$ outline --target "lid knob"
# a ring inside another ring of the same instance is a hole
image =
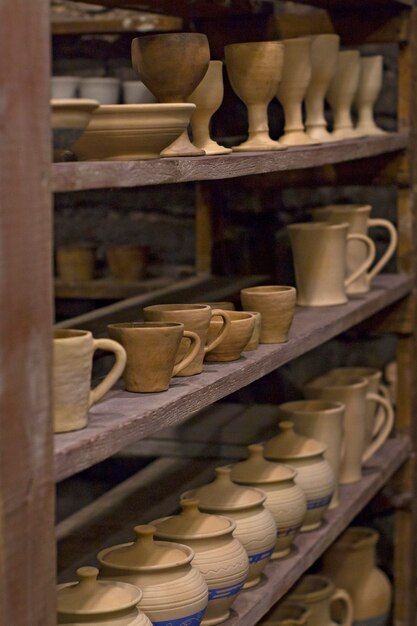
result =
[[[249,454],[249,458],[263,458],[263,454],[264,446],[261,444],[252,444],[248,446],[247,447]]]
[[[77,569],[76,572],[79,582],[78,586],[82,589],[86,590],[90,589],[91,591],[97,584],[97,579],[99,574],[99,570],[95,567],[89,566],[84,566]]]
[[[200,513],[198,508],[199,500],[196,498],[182,498],[181,501],[182,515],[186,515],[187,517],[194,516]]]
[[[284,420],[279,423],[279,427],[282,432],[293,431],[294,429],[294,423],[288,420]]]
[[[231,466],[223,466],[215,468],[216,478],[217,481],[228,482],[232,482],[231,479],[231,473],[232,469]]]

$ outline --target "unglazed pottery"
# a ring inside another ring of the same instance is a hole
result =
[[[229,311],[234,311],[236,308],[233,302],[224,302],[213,302],[199,303],[202,304],[206,304],[212,308],[213,309],[219,309]]]
[[[60,279],[66,282],[80,282],[93,280],[95,271],[95,255],[96,251],[93,246],[85,245],[62,245],[57,247],[56,252],[56,258],[57,272]]]
[[[282,78],[277,90],[277,97],[284,109],[285,123],[284,134],[280,139],[280,143],[291,146],[319,143],[307,135],[305,131],[302,116],[302,104],[311,79],[311,37],[301,37],[283,40],[284,50],[284,60]]]
[[[268,106],[275,95],[281,78],[283,66],[284,50],[282,43],[274,41],[254,42],[233,44],[225,46],[225,61],[230,82],[235,93],[246,105],[248,113],[248,139],[240,145],[233,147],[233,151],[252,151],[275,150],[283,149],[283,145],[269,137]]]
[[[324,107],[325,95],[329,87],[331,81],[336,71],[340,41],[340,37],[335,34],[320,34],[311,36],[311,78],[305,99],[306,117],[306,128],[308,136],[314,140],[322,142],[334,141],[335,140],[331,133],[327,130],[327,123],[324,114]]]
[[[362,136],[362,133],[354,128],[351,114],[352,104],[359,84],[360,68],[360,55],[358,50],[346,50],[339,51],[336,72],[332,80],[328,91],[326,97],[332,109],[333,117],[333,137],[336,139],[343,139],[356,138]]]
[[[85,133],[75,144],[74,151],[81,160],[114,160],[118,161],[151,159],[158,158],[161,151],[178,138],[187,127],[195,105],[187,103],[175,103],[171,104],[102,105],[95,112]]]
[[[344,405],[339,402],[333,402],[322,400],[301,400],[280,404],[279,409],[279,420],[292,421],[296,432],[306,437],[312,438],[324,444],[326,448],[324,455],[332,470],[335,481],[335,488],[329,508],[334,508],[339,504],[337,487],[339,479],[344,428]]]
[[[305,532],[319,528],[331,501],[335,485],[335,479],[329,463],[325,460],[324,455],[326,448],[321,442],[299,435],[295,432],[293,423],[289,421],[282,421],[279,425],[280,433],[265,443],[264,454],[268,460],[284,463],[297,471],[295,481],[305,494],[307,502],[307,511],[300,532]]]
[[[222,103],[224,94],[223,79],[223,65],[222,61],[210,61],[208,69],[203,79],[187,99],[187,101],[195,104],[196,108],[191,118],[191,122],[193,135],[193,144],[198,148],[202,149],[208,155],[212,155],[230,153],[231,149],[220,145],[210,137],[210,121],[215,112],[219,109]]]
[[[293,256],[297,289],[297,304],[301,306],[326,306],[343,304],[347,302],[346,290],[354,281],[367,271],[375,257],[375,245],[369,237],[361,234],[349,234],[349,223],[331,224],[324,221],[314,223],[305,223],[291,224],[287,227],[289,232]],[[363,242],[368,248],[368,255],[361,265],[348,275],[346,269],[347,248],[348,242],[355,241]]]
[[[154,541],[155,527],[148,525],[135,527],[137,539],[132,543],[123,544],[101,550],[97,556],[102,577],[133,584],[141,589],[143,594],[138,606],[149,618],[154,626],[166,626],[168,622],[176,626],[199,626],[208,604],[208,590],[206,582],[198,569],[191,565],[195,553],[188,546],[177,543]]]
[[[256,350],[258,348],[260,340],[261,324],[261,313],[254,311],[246,311],[253,314],[255,319],[254,329],[251,337],[249,341],[246,345],[243,350],[243,352]]]
[[[264,286],[252,287],[241,290],[240,294],[243,308],[246,310],[257,311],[261,314],[261,322],[260,343],[282,343],[288,341],[288,333],[294,317],[296,298],[296,291],[294,287],[273,285],[271,286]]]
[[[388,231],[389,239],[388,245],[383,255],[368,272],[364,273],[360,276],[348,286],[347,291],[349,295],[363,294],[368,292],[372,281],[381,271],[392,257],[397,247],[398,241],[397,231],[392,223],[386,219],[374,218],[370,217],[372,207],[369,205],[329,205],[329,221],[333,223],[338,223],[347,222],[349,225],[349,234],[357,234],[368,235],[369,228],[376,227],[383,228]],[[361,241],[353,241],[348,242],[346,260],[348,273],[352,272],[362,265],[367,256],[367,246]]]
[[[292,602],[287,600],[288,601],[277,603],[258,623],[259,625],[266,626],[308,626],[309,622],[310,612],[306,605],[299,603]]]
[[[144,277],[145,279],[148,253],[148,248],[144,246],[132,245],[114,245],[106,247],[106,255],[111,277],[118,281],[125,282],[141,281]]]
[[[241,543],[247,552],[249,560],[249,573],[244,588],[250,588],[258,584],[262,572],[273,552],[276,540],[276,527],[274,519],[270,511],[264,507],[266,495],[257,489],[236,485],[231,479],[231,467],[218,467],[216,471],[216,479],[211,483],[184,494],[186,498],[192,497],[199,499],[199,508],[205,512],[224,515],[232,519],[236,524],[234,535]]]
[[[138,80],[130,80],[128,81],[124,81],[122,85],[123,91],[123,102],[126,104],[148,104],[156,102],[156,98],[142,82]]]
[[[51,99],[73,99],[77,97],[77,93],[79,86],[80,81],[80,77],[74,76],[53,76],[51,80]]]
[[[354,626],[384,626],[388,623],[392,597],[391,585],[387,577],[376,565],[376,558],[375,551],[379,535],[374,529],[363,527],[351,527],[346,530],[324,555],[324,572],[334,581],[336,585],[346,590],[352,599]]]
[[[288,598],[292,601],[303,604],[309,609],[310,613],[307,626],[352,626],[353,620],[353,610],[352,601],[347,592],[343,589],[336,588],[333,581],[324,576],[314,575],[303,576]],[[332,614],[331,610],[333,604],[337,604],[338,608],[343,605],[343,617],[341,622],[337,622],[332,619]]]
[[[105,77],[94,77],[90,78],[82,78],[80,82],[80,96],[83,98],[88,98],[96,100],[102,105],[115,105],[119,103],[120,91],[120,82],[117,78]]]
[[[307,503],[305,494],[295,481],[296,472],[293,468],[266,460],[263,455],[263,447],[260,443],[248,446],[249,455],[248,459],[233,466],[231,475],[232,481],[239,484],[259,488],[266,496],[265,507],[273,514],[277,531],[277,538],[271,559],[277,559],[287,556],[290,552],[293,541],[301,527],[307,511]]]
[[[83,428],[87,425],[87,419],[88,409],[100,400],[107,391],[112,387],[122,374],[126,363],[126,353],[123,347],[115,341],[107,339],[93,339],[91,332],[82,330],[64,329],[54,331],[53,342],[53,374],[52,383],[54,432],[58,433],[76,430]],[[91,391],[91,378],[93,355],[97,348],[114,353],[116,361],[107,376]]]
[[[210,58],[209,44],[206,35],[197,33],[164,33],[166,34],[149,35],[136,38],[132,41],[132,63],[140,78],[161,103],[184,103],[203,79],[208,69]],[[196,147],[190,142],[186,128],[179,138],[161,152],[161,156],[196,156],[205,154],[204,150]]]
[[[57,597],[58,625],[65,624],[75,626],[79,625],[92,626],[99,626],[103,624],[107,626],[152,626],[149,618],[136,607],[142,597],[142,591],[131,584],[122,582],[96,580],[100,570],[94,567],[82,567],[77,570],[78,582],[67,583],[57,586]]]
[[[239,359],[246,346],[251,339],[255,328],[256,317],[254,313],[249,312],[231,311],[226,311],[231,321],[230,327],[221,344],[217,346],[205,356],[205,361],[216,362],[227,362]],[[222,328],[222,323],[216,313],[210,323],[208,333],[208,340],[211,344],[219,335]]]
[[[369,391],[369,381],[362,377],[353,377],[347,372],[340,371],[330,372],[311,381],[304,388],[305,395],[309,398],[319,398],[343,403],[345,407],[344,436],[343,450],[339,484],[349,484],[361,480],[362,474],[362,466],[385,442],[392,428],[393,422],[393,414],[391,405],[386,399]],[[367,414],[369,401],[375,402],[383,407],[387,414],[385,426],[373,440],[369,446],[365,448]]]
[[[200,339],[200,348],[195,359],[185,368],[179,373],[183,376],[188,376],[198,374],[203,371],[203,365],[204,357],[214,350],[224,342],[229,333],[230,327],[230,320],[229,313],[218,309],[213,309],[207,304],[162,304],[149,306],[144,308],[143,313],[146,320],[150,321],[179,322],[183,323],[186,330],[196,333]],[[213,316],[219,321],[219,334],[215,337],[209,335],[209,329]],[[187,341],[182,341],[178,357],[179,359],[184,354],[188,347]]]
[[[360,57],[360,73],[359,82],[355,98],[355,104],[358,115],[358,122],[356,130],[365,135],[381,135],[387,133],[377,126],[374,120],[374,106],[382,87],[383,67],[383,57],[379,55],[376,56]]]
[[[98,108],[99,104],[96,100],[66,99],[50,100],[51,110],[51,125],[53,137],[54,159],[56,161],[67,160],[73,158],[72,152],[72,148],[77,139],[82,136],[90,120],[92,113]]]
[[[195,358],[199,352],[201,343],[200,338],[196,333],[184,330],[184,324],[165,322],[133,322],[108,325],[108,331],[110,336],[121,343],[126,348],[127,360],[124,376],[126,390],[133,392],[161,392],[168,389],[171,378],[186,368]],[[175,364],[176,357],[183,337],[190,339],[188,349],[179,362]]]
[[[171,541],[177,541],[190,547],[194,553],[192,565],[200,570],[207,584],[209,592],[209,600],[207,610],[203,619],[203,625],[210,626],[224,622],[230,615],[230,608],[244,584],[248,575],[249,565],[247,554],[240,541],[232,535],[237,525],[232,520],[222,516],[203,513],[198,510],[198,499],[182,499],[181,504],[182,510],[179,515],[164,518],[152,522],[156,529],[156,538]]]

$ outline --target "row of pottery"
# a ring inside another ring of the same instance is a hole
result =
[[[155,98],[141,81],[137,80],[132,80],[120,82],[117,78],[105,77],[99,77],[83,78],[75,76],[53,76],[51,81],[52,99],[67,100],[79,97],[83,99],[92,99],[97,101],[102,105],[115,105],[119,103],[120,97],[120,85],[122,85],[123,102],[126,104],[140,104],[155,103]]]

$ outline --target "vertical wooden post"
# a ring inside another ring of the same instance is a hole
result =
[[[52,434],[50,414],[50,363],[52,316],[51,277],[51,207],[49,185],[50,158],[49,115],[49,0],[1,0],[0,5],[0,39],[2,50],[0,57],[0,272],[1,314],[0,319],[1,381],[0,408],[0,625],[5,626],[52,626],[56,623],[55,606],[54,484],[53,477]]]
[[[197,182],[196,186],[196,269],[197,273],[210,273],[212,270],[212,245],[213,245],[211,197],[209,191],[208,183]]]

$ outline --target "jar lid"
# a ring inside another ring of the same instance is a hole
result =
[[[142,597],[142,592],[136,586],[122,582],[97,580],[99,570],[94,567],[82,567],[77,570],[78,581],[57,586],[57,609],[59,614],[75,616],[92,616],[98,614],[112,613],[132,608],[138,604]]]
[[[249,456],[247,460],[236,464],[232,467],[231,477],[234,482],[245,484],[256,484],[275,483],[287,481],[294,479],[296,475],[296,470],[287,466],[269,461],[264,458],[264,446],[261,444],[248,445]]]
[[[160,538],[177,539],[182,540],[214,537],[232,533],[236,526],[234,522],[226,517],[201,512],[198,507],[199,501],[194,498],[184,498],[180,501],[182,510],[180,514],[155,520],[152,524],[156,529],[156,535]]]
[[[279,423],[280,433],[265,444],[264,449],[265,458],[269,459],[286,460],[307,458],[323,454],[327,447],[319,441],[299,435],[295,432],[293,422],[289,421],[283,421]]]

